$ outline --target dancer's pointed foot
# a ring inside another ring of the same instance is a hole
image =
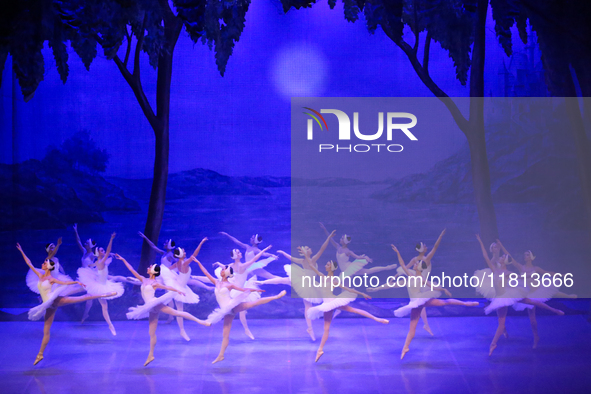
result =
[[[190,339],[185,330],[184,330],[180,331],[180,333],[181,337],[187,341],[190,341]]]
[[[575,299],[579,297],[575,294],[569,294],[567,298]]]
[[[403,348],[401,355],[401,359],[400,357],[401,361],[405,356],[405,355],[410,349],[405,347],[406,348]]]
[[[555,308],[554,313],[560,316],[563,316],[565,313],[561,310],[556,309]]]
[[[81,320],[81,324],[83,324],[89,316],[89,315],[85,313],[82,318]]]
[[[479,306],[479,302],[475,301],[471,302],[466,302],[465,305],[468,306],[475,307]]]
[[[376,320],[378,323],[387,324],[389,323],[389,320],[384,318],[377,318]]]
[[[112,292],[108,293],[101,295],[101,298],[110,297],[116,296],[117,294],[117,292]]]
[[[430,327],[430,326],[425,324],[424,326],[423,324],[423,329],[428,332],[431,336],[435,336],[434,335]]]
[[[148,356],[147,360],[145,361],[144,366],[146,366],[151,363],[151,362],[155,360],[155,357],[153,356]]]
[[[505,338],[506,338],[510,337],[508,335],[508,333],[505,327],[503,334]]]
[[[311,327],[307,329],[307,331],[310,336],[313,342],[314,341],[316,340],[314,331],[312,327]]]
[[[286,295],[286,291],[284,290],[282,291],[278,294],[275,297],[274,295],[274,299],[278,299],[281,298]]]
[[[118,335],[116,333],[116,331],[113,325],[111,324],[110,323],[109,328],[113,336],[114,336]]]
[[[38,354],[36,357],[35,362],[34,360],[34,365],[36,365],[41,361],[42,361],[44,357],[43,356],[42,354]]]
[[[196,319],[198,320],[197,323],[204,326],[208,327],[211,326],[211,322],[207,320]]]
[[[341,309],[337,309],[334,314],[333,317],[333,319],[337,317],[342,312]]]
[[[315,362],[318,362],[320,358],[321,358],[324,353],[322,350],[318,350],[317,353],[315,360]]]
[[[222,355],[220,355],[211,363],[214,364],[216,363],[224,360],[224,356]]]
[[[534,338],[533,349],[536,349],[540,338],[539,339],[539,335],[534,335]]]
[[[496,349],[497,345],[498,344],[491,344],[489,350],[489,355],[490,357],[495,349]]]
[[[251,331],[250,332],[249,328],[245,328],[245,334],[252,340],[256,339],[255,338]]]

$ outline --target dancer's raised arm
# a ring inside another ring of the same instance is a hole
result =
[[[207,237],[204,237],[201,241],[198,246],[195,250],[192,255],[192,257],[197,257],[200,251],[202,246],[208,239]]]
[[[239,287],[233,284],[231,284],[227,287],[230,289],[236,290],[242,292],[248,291],[252,291],[261,293],[265,291],[265,290],[260,289],[244,288]]]
[[[444,229],[439,236],[431,251],[427,254],[426,259],[430,261],[434,255],[441,242],[442,238],[446,232],[446,229]]]
[[[50,259],[54,257],[57,253],[61,244],[62,244],[62,237],[59,237],[57,241],[57,243],[55,247],[52,251],[48,253],[48,257],[46,258]]]
[[[157,282],[155,282],[151,284],[154,289],[160,289],[168,291],[172,291],[184,296],[186,294],[172,287],[166,286],[161,284]]]
[[[115,258],[122,261],[133,275],[141,282],[143,283],[143,282],[146,278],[137,273],[137,271],[132,267],[130,263],[126,262],[128,261],[118,254],[114,254]]]
[[[339,248],[339,244],[332,238],[330,238],[330,241],[333,246],[337,249]],[[324,231],[327,236],[329,236],[329,232],[328,231],[322,222],[319,222],[320,226]]]
[[[247,247],[248,249],[248,245],[245,244],[240,241],[234,237],[225,232],[219,232],[219,234],[221,234],[227,237],[236,244],[242,248],[246,249]]]
[[[112,244],[114,239],[116,235],[115,231],[114,233],[111,234],[111,237],[103,258],[95,263],[96,267],[100,270],[104,269],[105,263],[106,261],[110,256],[112,248]]]
[[[391,244],[392,249],[396,252],[398,259],[400,267],[402,267],[402,268],[407,276],[412,276],[412,274],[409,269],[406,265],[399,251],[395,245]]]
[[[166,253],[164,250],[160,249],[149,239],[145,236],[142,232],[138,231],[138,235],[139,235],[147,242],[151,249],[160,254],[164,254]]]
[[[476,237],[479,242],[483,256],[489,268],[493,271],[497,270],[496,269],[496,268],[492,263],[488,255],[488,253],[479,235],[480,234],[476,234]]]
[[[74,224],[73,227],[77,244],[79,248],[83,254],[86,253],[86,250],[83,245],[79,236],[79,234],[77,230],[77,224]]]
[[[253,264],[261,257],[265,254],[265,252],[271,248],[273,246],[271,245],[270,245],[264,249],[257,254],[249,261],[242,264],[243,269],[247,269]]]
[[[41,278],[42,274],[33,266],[31,260],[27,257],[19,243],[17,243],[16,246],[22,255],[23,258],[25,262],[34,273],[40,278]]]
[[[204,274],[214,285],[217,283],[217,279],[212,276],[205,268],[200,261],[195,258],[196,257],[191,256],[191,260],[197,263],[200,268]]]
[[[328,236],[326,240],[322,245],[317,253],[312,258],[313,261],[317,261],[323,253],[327,247],[331,239],[335,236],[336,232],[336,230],[333,230]]]

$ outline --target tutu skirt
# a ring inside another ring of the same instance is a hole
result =
[[[230,302],[225,305],[215,309],[213,312],[208,315],[206,321],[212,324],[216,323],[223,319],[227,315],[234,315],[233,309],[241,303],[246,301],[250,294],[250,290],[245,292],[237,292],[241,294],[239,294],[234,298],[232,298]]]
[[[37,287],[37,282],[39,281],[39,277],[37,275],[34,271],[29,269],[26,276],[26,283],[30,290],[39,295],[39,291]],[[77,285],[69,285],[63,286],[64,288],[59,296],[66,296],[86,291],[81,286],[76,284]],[[73,281],[72,278],[67,275],[62,274],[54,270],[51,274],[54,278],[64,282],[69,282]]]
[[[323,316],[324,312],[329,312],[343,306],[347,305],[352,302],[356,299],[356,295],[347,291],[343,291],[342,293],[337,296],[333,298],[324,298],[321,304],[315,306],[307,310],[307,317],[312,320],[318,319]]]
[[[423,305],[433,298],[438,298],[442,295],[440,291],[423,291],[419,293],[421,297],[414,298],[410,298],[410,302],[406,305],[399,308],[394,311],[394,315],[397,317],[403,317],[409,315],[413,309],[417,308]]]
[[[494,311],[503,307],[512,306],[516,304],[520,301],[524,299],[526,295],[526,289],[517,287],[518,288],[509,288],[502,296],[493,298],[490,303],[485,309],[485,314],[488,314]],[[529,307],[522,303],[524,309],[516,309],[518,310],[522,310]],[[520,308],[519,306],[516,308]]]
[[[56,285],[54,284],[51,291],[49,292],[48,297],[43,303],[37,306],[30,309],[28,313],[28,318],[33,321],[41,319],[45,315],[45,311],[53,306],[56,299],[71,291],[68,287],[74,287],[76,286],[62,285]]]
[[[102,298],[108,300],[123,296],[124,290],[122,283],[112,281],[107,279],[107,267],[100,271],[90,268],[85,268],[81,267],[77,271],[79,281],[85,285],[87,293],[91,295],[99,295],[113,292],[118,293],[114,296]]]
[[[187,284],[191,276],[191,269],[186,273],[177,273],[171,270],[167,267],[161,265],[161,275],[165,285],[173,288],[185,294],[185,296],[175,292],[174,299],[181,302],[191,304],[197,304],[200,300],[198,295],[193,292],[191,288]]]
[[[492,272],[490,268],[485,268],[487,269],[478,270],[474,272],[474,276],[479,278],[479,280],[482,280],[484,274],[484,279],[480,285],[480,286],[475,288],[476,292],[485,298],[490,300],[494,298],[496,294],[495,288],[494,287],[492,282],[491,284],[490,276]]]
[[[343,271],[344,276],[351,276],[355,274],[360,270],[366,265],[368,264],[367,260],[363,259],[357,259],[353,261],[352,261]]]
[[[247,289],[258,289],[260,288],[256,285],[257,277],[253,276],[247,280],[241,287]],[[240,302],[250,302],[255,301],[261,298],[261,294],[258,292],[249,292],[248,291],[248,295]],[[242,292],[237,290],[231,290],[229,295],[233,298],[241,297],[246,292]]]
[[[290,267],[288,274],[290,276],[292,289],[299,297],[313,304],[319,304],[323,302],[322,289],[313,286],[313,282],[313,278],[317,276],[315,272],[311,270],[306,270],[296,264],[285,265],[284,268],[287,273],[288,269],[285,267]],[[310,282],[307,279],[305,287],[303,277],[305,276],[312,278]],[[309,286],[311,281],[312,285]]]
[[[174,297],[176,293],[168,291],[163,295],[159,297],[155,297],[146,302],[145,304],[134,307],[130,307],[129,311],[126,315],[128,319],[142,319],[148,317],[151,311],[156,307],[160,305],[165,305],[169,303]]]

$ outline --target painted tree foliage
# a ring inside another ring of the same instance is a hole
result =
[[[250,4],[250,0],[135,0],[21,0],[17,2],[3,2],[0,6],[0,76],[8,54],[12,57],[13,70],[20,86],[25,101],[31,100],[44,75],[44,62],[42,51],[45,41],[51,47],[60,77],[65,84],[69,73],[67,44],[71,46],[88,70],[101,47],[105,57],[116,64],[126,82],[132,90],[155,135],[155,151],[154,174],[144,234],[154,242],[158,241],[164,210],[168,173],[169,147],[170,90],[175,45],[183,28],[194,43],[202,42],[214,50],[217,67],[222,77],[235,45],[244,29],[246,13]],[[155,107],[151,105],[143,89],[139,59],[147,55],[150,64],[157,72]],[[140,269],[145,268],[154,258],[153,251],[144,243],[141,256]]]

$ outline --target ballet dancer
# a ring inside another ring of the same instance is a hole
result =
[[[45,249],[47,253],[48,254],[46,259],[50,259],[53,260],[56,265],[55,272],[56,273],[60,273],[65,276],[65,272],[63,267],[60,263],[59,260],[56,255],[62,243],[62,238],[60,237],[57,241],[57,245],[52,243],[46,244]],[[68,280],[72,280],[68,276]]]
[[[234,237],[225,232],[220,232],[220,234],[224,235],[241,248],[245,249],[245,260],[248,261],[254,258],[255,255],[261,252],[259,246],[263,239],[261,235],[257,234],[251,236],[250,241],[250,245],[245,244]],[[265,259],[259,260],[256,265],[252,267],[251,271],[253,275],[269,279],[277,278],[278,276],[272,274],[265,270],[264,267],[273,261],[277,259],[277,256],[270,253],[263,253],[262,257],[268,257]]]
[[[324,318],[324,332],[316,355],[315,362],[318,362],[321,357],[324,353],[323,349],[328,339],[330,327],[333,317],[334,311],[337,310],[354,313],[371,319],[379,323],[388,324],[389,320],[377,317],[364,310],[351,307],[349,304],[354,301],[357,294],[368,300],[372,298],[369,295],[344,286],[338,286],[343,290],[337,297],[333,294],[329,286],[322,286],[322,291],[324,296],[321,304],[310,308],[307,312],[307,317],[312,320],[319,319],[322,315]],[[325,264],[326,275],[322,274],[314,265],[309,262],[311,269],[326,283],[325,277],[332,277],[339,266],[334,261],[330,260]],[[307,254],[305,258],[308,259]]]
[[[342,272],[345,276],[362,275],[366,274],[371,275],[380,272],[395,269],[398,264],[394,264],[386,266],[381,266],[370,268],[365,268],[366,265],[373,262],[373,260],[364,254],[360,255],[355,254],[349,247],[352,238],[346,234],[344,234],[338,243],[331,238],[331,243],[336,249],[336,257],[338,265]],[[329,233],[323,223],[320,223],[320,226],[328,236]],[[356,260],[350,261],[349,259],[353,258]]]
[[[550,311],[558,315],[564,315],[563,311],[551,307],[537,300],[527,298],[527,288],[519,286],[518,287],[504,286],[500,276],[504,274],[506,282],[510,272],[506,266],[509,262],[509,256],[505,253],[498,261],[499,265],[494,264],[489,258],[486,250],[479,235],[476,233],[476,237],[479,242],[483,256],[488,266],[491,270],[493,274],[493,283],[495,294],[490,303],[485,309],[485,313],[487,314],[493,311],[497,311],[498,321],[498,326],[492,342],[489,349],[489,357],[496,348],[498,340],[505,331],[506,318],[508,307],[520,303],[539,307]]]
[[[92,264],[96,269],[90,267],[80,267],[77,272],[78,274],[78,280],[84,284],[88,294],[92,295],[110,293],[116,293],[111,297],[98,299],[102,309],[103,316],[113,336],[116,336],[116,331],[111,321],[108,309],[107,299],[108,300],[120,297],[124,294],[124,289],[122,284],[108,279],[108,267],[112,259],[110,257],[112,246],[116,233],[113,233],[108,244],[106,251],[101,248],[96,248],[96,262]],[[86,310],[86,316],[89,314]]]
[[[38,354],[34,362],[34,365],[38,364],[43,358],[44,351],[50,339],[50,332],[57,308],[66,305],[82,302],[91,299],[109,297],[116,293],[110,293],[99,295],[86,295],[74,297],[70,296],[63,296],[68,292],[70,285],[77,285],[84,287],[83,283],[76,281],[62,281],[57,279],[52,276],[52,271],[56,270],[56,263],[50,259],[45,260],[40,269],[35,268],[21,247],[17,242],[16,246],[28,266],[38,277],[37,287],[42,299],[42,304],[30,309],[28,315],[29,319],[34,321],[44,317],[44,327],[42,343]]]
[[[241,262],[242,254],[239,249],[233,249],[231,255],[233,262],[231,265],[234,273],[230,282],[240,288],[246,287],[253,288],[257,288],[256,284],[257,276],[252,276],[249,280],[248,277],[253,270],[254,264],[272,247],[270,245],[261,251],[260,251],[249,260],[244,263]],[[246,318],[246,310],[239,312],[239,318],[246,334],[250,339],[255,340],[254,336],[250,330]],[[261,295],[257,292],[251,292],[244,301],[252,302],[257,300]],[[229,293],[232,298],[236,298],[238,295],[238,291],[234,290]],[[267,260],[274,261],[278,256],[272,255]],[[266,261],[265,265],[269,263]]]
[[[578,298],[573,294],[566,294],[560,291],[558,287],[552,285],[547,287],[543,286],[541,282],[542,275],[546,274],[554,276],[554,272],[544,270],[541,268],[532,264],[535,257],[530,249],[524,253],[524,258],[525,264],[521,264],[512,257],[500,240],[497,239],[496,242],[507,256],[512,259],[514,265],[518,270],[521,275],[525,273],[527,278],[527,298],[544,303],[552,298]],[[536,310],[535,306],[531,306],[521,303],[517,303],[512,306],[515,310],[520,311],[527,309],[531,327],[534,337],[533,349],[536,349],[539,341],[539,336],[537,327]]]
[[[197,263],[204,274],[215,286],[215,294],[219,307],[210,314],[207,319],[208,323],[213,324],[223,319],[223,338],[219,356],[211,363],[214,364],[223,360],[225,351],[229,343],[229,336],[232,324],[235,314],[283,297],[287,291],[282,291],[278,295],[260,298],[254,301],[245,301],[251,292],[262,292],[265,290],[257,289],[247,289],[239,287],[229,281],[234,272],[231,266],[222,266],[220,273],[220,279],[214,278],[204,267],[200,261],[193,257],[190,258]],[[231,291],[241,292],[233,299],[230,295]]]
[[[443,291],[450,298],[451,294],[447,289],[440,287],[433,287],[434,290],[428,290],[432,285],[428,280],[424,280],[422,276],[423,264],[420,260],[416,262],[412,270],[407,267],[398,249],[394,245],[390,245],[397,255],[399,263],[407,276],[407,288],[410,300],[408,304],[395,310],[394,315],[398,317],[402,317],[410,314],[410,324],[409,329],[401,355],[401,361],[409,350],[410,344],[415,335],[421,312],[426,307],[453,305],[468,306],[478,306],[479,302],[466,302],[455,299],[438,299]]]
[[[291,261],[292,265],[290,271],[290,279],[293,290],[302,298],[304,305],[304,315],[307,326],[307,333],[314,342],[316,339],[311,320],[307,314],[308,310],[312,307],[312,304],[319,304],[323,302],[323,294],[319,288],[303,286],[303,277],[315,278],[316,273],[311,267],[317,268],[317,262],[327,248],[329,243],[336,234],[336,230],[333,230],[328,236],[316,254],[312,256],[312,251],[309,247],[305,246],[297,249],[302,258],[296,258],[281,250],[278,250],[277,253],[282,255]]]
[[[180,248],[176,248],[173,253],[174,256],[178,261],[169,267],[161,265],[161,275],[165,285],[172,287],[185,294],[178,293],[174,297],[176,310],[183,312],[185,303],[191,304],[195,304],[199,303],[199,296],[193,292],[188,285],[191,275],[190,263],[192,262],[192,258],[186,258],[186,253],[184,249]],[[179,316],[176,317],[180,332],[181,337],[187,341],[191,341],[184,328],[183,318]],[[193,253],[192,257],[197,257],[202,246],[208,239],[204,238]]]
[[[176,293],[182,295],[186,294],[174,288],[160,284],[156,279],[160,274],[162,268],[155,264],[151,265],[147,270],[149,277],[147,278],[139,274],[122,256],[115,254],[115,258],[122,261],[133,275],[136,278],[141,282],[141,294],[145,304],[134,307],[130,307],[129,311],[126,315],[128,319],[142,319],[148,317],[149,321],[150,349],[149,354],[143,366],[146,366],[154,360],[154,348],[157,341],[156,332],[159,314],[161,312],[178,317],[179,316],[205,326],[210,326],[211,323],[197,318],[189,313],[182,311],[178,311],[166,305],[172,300]],[[155,289],[162,289],[168,291],[160,297],[155,297]]]

